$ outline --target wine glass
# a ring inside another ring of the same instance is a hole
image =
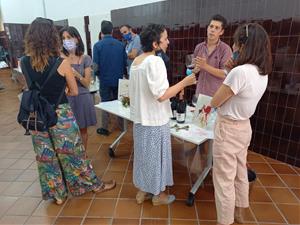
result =
[[[198,99],[198,96],[200,95],[194,94],[192,97],[192,104],[195,108],[196,107]]]
[[[193,69],[195,67],[193,54],[188,54],[187,56],[186,54],[185,60],[185,64],[188,69]]]

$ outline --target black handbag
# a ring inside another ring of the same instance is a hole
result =
[[[24,91],[23,94],[17,119],[18,123],[24,127],[26,131],[24,135],[30,135],[30,130],[35,131],[46,131],[57,123],[57,118],[56,109],[62,98],[65,90],[65,86],[62,90],[58,100],[55,105],[51,104],[46,98],[41,95],[41,91],[45,86],[49,80],[52,76],[57,70],[63,59],[58,58],[54,65],[51,69],[47,77],[41,87],[36,81],[32,82],[32,81],[24,63],[25,58],[22,58],[21,61],[22,72],[23,72],[29,87],[29,90]]]

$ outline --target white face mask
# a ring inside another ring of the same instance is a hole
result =
[[[67,39],[63,40],[63,46],[67,51],[71,51],[75,49],[76,49],[76,44],[74,40],[72,39]]]

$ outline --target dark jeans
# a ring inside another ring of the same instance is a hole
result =
[[[100,81],[100,90],[101,102],[104,102],[116,100],[118,99],[118,87],[112,87],[105,85],[103,85]],[[108,130],[109,117],[109,113],[104,111],[102,111],[102,128]],[[123,119],[119,117],[118,118],[118,124],[121,130],[122,128],[123,130],[124,123]]]

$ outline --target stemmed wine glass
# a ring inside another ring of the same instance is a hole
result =
[[[186,68],[191,69],[191,70],[194,69],[195,65],[193,54],[188,54],[187,56],[186,54],[185,61]]]

